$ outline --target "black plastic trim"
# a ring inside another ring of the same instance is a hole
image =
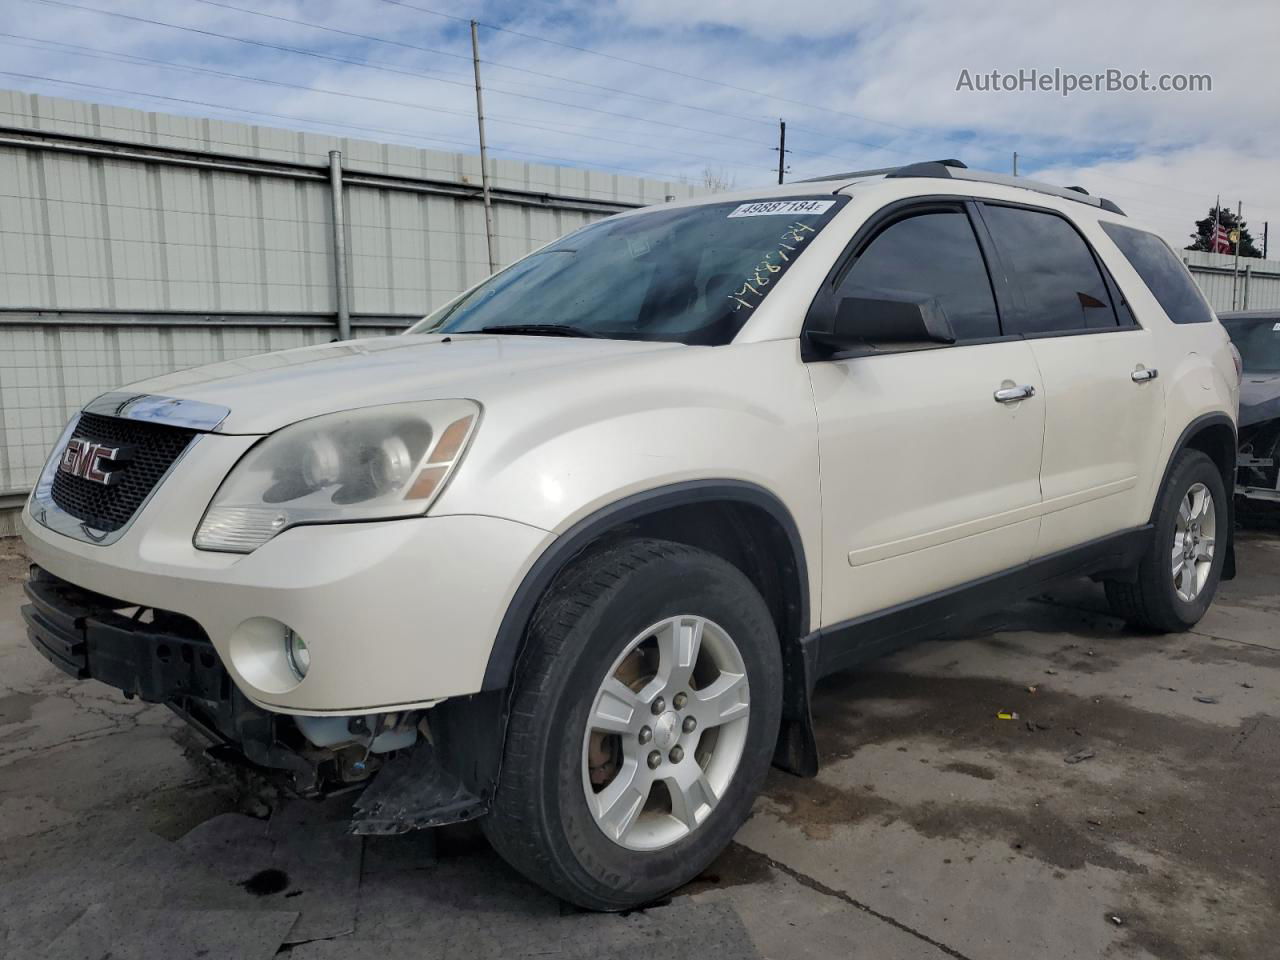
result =
[[[986,248],[980,235],[980,221],[976,219],[972,198],[958,195],[928,195],[901,199],[887,204],[871,214],[855,232],[833,264],[807,309],[801,335],[801,354],[803,362],[819,362],[907,352],[902,350],[878,350],[874,349],[833,352],[816,344],[808,333],[820,331],[815,321],[821,305],[829,315],[834,315],[834,293],[857,257],[882,231],[900,220],[932,212],[960,212],[966,216],[974,233],[985,263],[996,306],[998,327],[1002,330],[1003,305],[996,289]],[[946,349],[996,341],[1000,337],[959,340],[952,344],[931,345],[923,349]]]
[[[111,609],[122,605],[54,578],[36,566],[25,589],[29,602],[20,609],[32,644],[50,662],[77,679],[94,679],[150,703],[166,703],[182,697],[194,697],[215,703],[230,702],[233,685],[212,644],[193,621],[167,614],[174,624],[142,622]]]
[[[1026,339],[1094,333],[1104,333],[1116,330],[1127,330],[1141,327],[1122,295],[1106,263],[1075,221],[1063,211],[1024,202],[978,198],[975,204],[978,216],[988,239],[997,252],[999,244],[983,213],[983,207],[1004,207],[1023,210],[1055,216],[1065,221],[1085,245],[1091,256],[1111,299],[1111,306],[1115,323],[1110,327],[1095,327],[1075,328],[1065,331],[1054,331],[1016,332],[1008,336],[1020,336]],[[1030,309],[1017,274],[1007,269],[1001,261],[1008,282],[1016,297],[1018,307],[1012,318],[1015,322],[1029,313]],[[1132,319],[1132,324],[1121,322],[1121,304],[1126,315]],[[1002,314],[1002,332],[1004,327]]]
[[[1159,493],[1167,483],[1177,457],[1187,446],[1192,437],[1211,425],[1225,425],[1230,429],[1234,439],[1233,447],[1238,447],[1238,436],[1235,424],[1227,414],[1222,412],[1215,412],[1198,416],[1185,427],[1172,449],[1161,478],[1160,484],[1157,488],[1157,505]],[[1157,506],[1153,505],[1151,519],[1154,523]],[[1229,493],[1233,487],[1233,483],[1227,483]],[[1234,476],[1234,466],[1231,474]],[[1229,478],[1224,477],[1224,482]]]
[[[1052,330],[1013,335],[1013,338],[1018,338],[1030,341],[1046,339],[1054,339],[1093,335],[1109,335],[1117,333],[1134,333],[1144,329],[1136,325],[1122,325],[1114,327],[1088,328],[1075,328],[1063,330]]]
[[[1215,412],[1198,416],[1183,430],[1172,450],[1161,477],[1151,515],[1151,522],[1154,523],[1156,510],[1159,502],[1159,491],[1163,490],[1168,481],[1178,455],[1187,447],[1191,438],[1210,426],[1225,425],[1230,429],[1233,437],[1232,450],[1238,449],[1239,439],[1236,425],[1226,413]],[[1236,574],[1236,563],[1234,549],[1235,511],[1235,498],[1234,494],[1236,471],[1233,460],[1231,468],[1223,474],[1224,485],[1227,492],[1228,533],[1227,554],[1223,565],[1222,580],[1232,580]]]
[[[1137,564],[1151,543],[1154,528],[1148,524],[1058,552],[928,596],[820,629],[802,641],[814,665],[811,680],[850,668],[893,651],[953,623],[967,621],[976,614],[1027,597],[1044,585],[1065,578],[1127,569]]]
[[[601,509],[580,521],[555,540],[537,559],[517,589],[504,615],[489,656],[482,684],[482,691],[498,690],[509,686],[518,653],[536,605],[556,577],[573,558],[592,542],[612,528],[670,508],[693,504],[728,501],[762,508],[784,529],[791,545],[799,588],[799,621],[805,631],[810,623],[807,567],[802,539],[793,517],[779,498],[761,486],[738,480],[695,480],[665,486],[626,497]]]

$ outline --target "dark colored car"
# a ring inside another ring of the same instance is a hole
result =
[[[1219,316],[1241,356],[1243,368],[1239,417],[1239,467],[1237,485],[1242,515],[1280,516],[1280,309],[1223,313]]]

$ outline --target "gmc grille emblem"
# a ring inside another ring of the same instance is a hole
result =
[[[133,447],[111,446],[81,438],[72,438],[61,456],[59,468],[61,472],[107,486],[113,485],[121,479],[122,469],[133,456]]]

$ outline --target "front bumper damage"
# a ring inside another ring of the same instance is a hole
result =
[[[25,590],[29,602],[21,609],[32,645],[50,662],[78,680],[95,680],[121,690],[125,697],[167,706],[210,740],[209,757],[257,771],[300,798],[319,798],[346,791],[365,790],[357,800],[351,829],[358,834],[389,834],[472,819],[486,813],[490,767],[481,748],[470,762],[462,762],[439,743],[442,731],[459,741],[488,730],[494,711],[488,697],[480,703],[461,702],[431,718],[422,710],[343,718],[296,717],[263,709],[247,699],[233,681],[205,632],[189,616],[141,607],[79,588],[34,565]]]

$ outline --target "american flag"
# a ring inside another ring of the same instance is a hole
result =
[[[1230,237],[1229,232],[1225,226],[1219,223],[1215,225],[1214,230],[1210,238],[1210,251],[1218,253],[1231,253],[1233,248]]]

